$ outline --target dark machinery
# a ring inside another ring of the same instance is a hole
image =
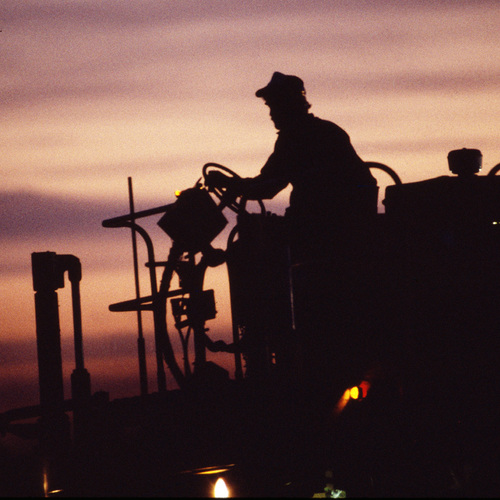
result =
[[[487,176],[479,176],[482,155],[477,150],[463,149],[450,152],[448,159],[452,175],[405,185],[389,167],[373,162],[368,165],[389,174],[395,184],[386,188],[385,214],[378,214],[368,243],[374,268],[365,278],[374,281],[373,322],[376,369],[384,381],[377,386],[392,386],[391,399],[404,398],[391,409],[402,424],[387,430],[385,420],[379,421],[381,431],[393,436],[395,427],[413,441],[413,452],[422,454],[427,447],[440,463],[464,463],[459,454],[470,453],[469,467],[478,468],[478,454],[493,452],[488,430],[499,415],[490,408],[500,400],[493,380],[499,379],[497,364],[499,320],[497,311],[500,277],[499,253],[500,185],[496,166]],[[260,213],[248,213],[245,199],[233,200],[223,191],[214,192],[219,204],[214,203],[205,188],[198,184],[181,194],[175,204],[163,208],[164,214],[159,224],[174,240],[169,259],[164,263],[149,262],[150,269],[159,265],[165,266],[161,287],[149,299],[157,319],[156,336],[168,366],[182,387],[190,370],[186,363],[182,377],[168,345],[165,323],[165,300],[172,297],[176,326],[190,325],[194,330],[195,370],[207,366],[203,351],[208,348],[232,353],[235,357],[235,378],[267,384],[276,376],[288,377],[295,364],[293,313],[291,305],[285,218],[266,212],[262,202]],[[227,263],[233,321],[233,343],[214,342],[207,336],[203,321],[215,317],[212,292],[203,291],[203,273],[206,265],[218,265]],[[220,212],[227,207],[237,213],[237,223],[231,232],[225,252],[212,249],[210,244],[227,222]],[[358,452],[372,457],[374,463],[385,463],[379,452],[358,442]],[[180,291],[170,291],[169,285],[173,271],[185,276]],[[445,484],[435,485],[449,474],[461,475],[462,482],[468,473],[443,471],[433,487],[446,489]],[[483,472],[489,485],[497,462],[491,459]],[[211,169],[221,169],[229,175],[236,175],[225,167],[212,163],[204,166],[203,175]],[[408,491],[415,490],[422,477],[418,474],[409,480]],[[380,484],[373,486],[377,473],[371,470],[372,488],[392,488],[379,478]],[[345,434],[364,435],[352,429],[355,418],[351,418]],[[351,469],[356,470],[355,462],[366,463],[353,451]],[[106,226],[118,226],[125,218],[104,221]],[[128,217],[127,224],[135,223],[140,214]],[[410,429],[411,414],[419,424]],[[197,265],[194,257],[198,252],[203,255]],[[378,391],[376,382],[371,391],[375,398]],[[122,305],[113,305],[111,310],[124,310]],[[457,438],[463,432],[471,434],[466,438]],[[401,462],[412,458],[402,453]],[[476,447],[472,443],[476,437],[481,444]],[[395,471],[399,478],[407,472]],[[127,305],[137,307],[137,301]]]
[[[129,227],[142,236],[147,246],[151,291],[150,295],[110,306],[111,311],[151,310],[153,313],[157,359],[158,388],[160,392],[166,391],[166,380],[163,363],[165,361],[180,388],[184,387],[193,376],[198,377],[201,372],[211,369],[223,377],[223,370],[206,361],[206,348],[219,349],[206,335],[205,324],[206,320],[214,318],[216,314],[213,290],[203,290],[204,274],[208,266],[215,266],[223,263],[223,252],[215,249],[211,245],[212,240],[224,229],[227,221],[215,202],[198,182],[194,187],[180,192],[176,201],[172,204],[103,221],[104,227]],[[147,232],[137,223],[137,219],[156,214],[163,214],[157,223],[172,239],[173,243],[166,261],[156,261],[152,242]],[[181,336],[184,361],[183,368],[179,367],[167,329],[167,300],[170,300],[176,328]],[[194,369],[193,374],[189,359],[189,339],[192,332],[194,339]],[[172,291],[171,286],[174,273],[179,277],[179,288]],[[163,268],[160,285],[157,284],[156,270],[159,266]],[[199,253],[202,257],[196,262]],[[181,332],[184,327],[187,333]]]
[[[215,189],[213,193],[218,203],[212,198],[206,188],[198,182],[193,187],[177,193],[177,200],[172,204],[103,221],[104,227],[129,227],[142,236],[147,246],[151,288],[151,295],[109,306],[111,311],[153,310],[157,359],[158,387],[160,391],[166,391],[166,380],[163,365],[164,360],[180,388],[191,381],[206,377],[209,370],[213,376],[226,377],[223,369],[206,360],[206,350],[230,352],[234,357],[236,379],[241,380],[245,377],[259,377],[265,373],[269,374],[284,343],[283,338],[291,332],[291,313],[286,242],[283,218],[266,212],[263,202],[259,201],[260,213],[251,214],[246,211],[246,200],[230,198],[224,190]],[[216,317],[214,290],[203,290],[204,274],[208,266],[216,266],[227,263],[230,286],[233,328],[233,342],[229,345],[222,341],[212,341],[206,332],[205,322]],[[161,214],[157,223],[170,237],[173,243],[166,261],[156,261],[152,241],[146,231],[138,225],[138,218]],[[237,224],[230,233],[226,250],[214,249],[211,243],[226,226],[227,220],[221,211],[227,207],[237,214]],[[169,301],[174,324],[181,337],[184,363],[181,368],[175,356],[167,329],[167,301]],[[212,169],[219,169],[230,175],[236,175],[224,166],[209,162],[203,169],[203,177]],[[156,270],[159,266],[163,268],[161,284],[157,285]],[[179,289],[171,290],[174,272],[179,279]],[[194,372],[190,365],[190,344],[194,348]],[[246,362],[246,370],[243,374],[242,356]]]
[[[387,187],[385,200],[386,222],[391,231],[394,248],[392,266],[398,267],[398,300],[392,299],[391,303],[405,313],[398,327],[405,340],[404,353],[405,375],[409,391],[433,401],[443,414],[460,420],[476,418],[498,395],[495,382],[500,374],[496,364],[499,351],[500,316],[497,312],[500,299],[500,225],[500,177],[495,175],[498,166],[485,176],[476,175],[481,169],[481,153],[473,148],[451,151],[448,157],[450,170],[456,176],[444,176],[419,182]]]
[[[104,227],[129,227],[142,236],[147,246],[151,288],[151,295],[109,306],[111,311],[152,310],[154,318],[159,391],[166,390],[163,359],[167,364],[179,386],[183,387],[191,376],[207,370],[223,375],[221,368],[206,361],[206,350],[233,353],[236,380],[248,379],[269,381],[269,377],[284,376],[293,365],[296,357],[290,284],[289,255],[285,217],[267,212],[262,201],[257,201],[260,211],[252,214],[247,209],[247,200],[240,198],[235,199],[222,188],[214,188],[215,201],[199,180],[194,187],[178,192],[178,198],[173,204],[109,219],[103,222]],[[232,343],[228,345],[222,341],[212,341],[206,332],[205,321],[215,318],[216,312],[213,290],[203,290],[204,274],[208,266],[218,266],[224,263],[228,266],[233,332]],[[152,242],[145,230],[138,225],[139,218],[162,214],[157,223],[173,240],[167,261],[156,261]],[[182,342],[184,363],[181,369],[174,354],[166,323],[168,299],[174,319],[174,326],[179,332]],[[226,250],[214,249],[210,244],[226,226],[227,221],[222,212],[226,207],[237,214],[237,222],[229,234]],[[204,179],[211,170],[219,170],[230,176],[238,176],[225,166],[215,163],[206,163],[201,171]],[[370,161],[369,167],[387,172],[395,183],[402,183],[396,173],[385,165]],[[191,332],[193,333],[194,373],[191,373],[189,346]],[[163,267],[161,286],[157,287],[156,272],[157,267]],[[172,290],[171,285],[174,273],[179,277],[179,289]],[[181,328],[187,328],[187,333],[182,333]]]
[[[39,429],[47,436],[48,456],[60,455],[56,447],[70,439],[65,413],[73,410],[75,439],[79,438],[77,464],[90,467],[97,456],[94,474],[105,464],[103,457],[115,429],[141,425],[141,436],[157,455],[145,461],[153,471],[164,447],[168,449],[164,464],[174,455],[181,464],[185,450],[199,448],[197,455],[220,461],[220,454],[206,454],[205,441],[215,448],[227,434],[220,452],[240,460],[251,447],[253,436],[262,436],[261,451],[267,448],[266,425],[259,427],[256,421],[275,423],[288,420],[284,406],[273,406],[274,397],[247,388],[272,387],[274,379],[287,382],[296,365],[294,319],[290,288],[286,218],[267,212],[262,201],[258,213],[248,212],[245,199],[234,199],[224,189],[211,192],[200,182],[178,194],[175,203],[135,213],[129,178],[130,213],[102,221],[106,228],[126,227],[132,230],[136,279],[136,298],[108,306],[110,310],[138,312],[141,400],[109,402],[90,394],[90,377],[84,368],[79,301],[80,264],[76,257],[49,252],[32,255],[40,381],[40,406],[3,413],[0,420],[2,433],[12,431],[16,420],[41,416]],[[475,149],[459,149],[447,155],[452,175],[406,184],[388,166],[370,161],[369,167],[382,170],[395,182],[385,190],[385,214],[377,214],[366,242],[372,270],[365,277],[375,283],[370,301],[375,365],[370,366],[370,378],[359,381],[360,404],[347,405],[349,395],[335,407],[341,454],[334,476],[354,496],[404,496],[449,495],[451,490],[465,496],[497,496],[500,490],[497,427],[500,416],[498,352],[500,281],[500,191],[499,164],[485,176],[479,176],[482,154]],[[72,399],[63,399],[56,290],[64,285],[63,274],[67,271],[72,285],[76,369],[72,376]],[[206,268],[227,264],[232,314],[232,343],[211,339],[205,324],[217,316],[214,291],[203,289]],[[158,394],[148,391],[140,314],[146,310],[153,313]],[[153,242],[139,220],[158,215],[158,225],[173,241],[166,260],[156,260]],[[142,297],[138,285],[136,235],[145,241],[151,291]],[[109,494],[137,492],[149,483],[148,495],[158,492],[150,474],[127,483],[129,490],[114,485]],[[225,369],[207,360],[206,351],[225,352],[234,358],[234,381]],[[237,219],[223,251],[211,245],[228,224],[223,209],[235,211]],[[183,361],[179,362],[167,326],[169,314],[180,337]],[[167,387],[164,364],[172,374],[186,400]],[[78,492],[100,493],[110,484],[106,476],[95,491],[78,482]],[[203,176],[213,169],[236,175],[221,164],[209,163],[203,167]],[[145,448],[142,441],[130,456]],[[220,411],[212,404],[215,399],[222,405]],[[222,404],[222,395],[233,398]],[[120,469],[120,481],[128,475]],[[248,434],[247,442],[239,434]]]

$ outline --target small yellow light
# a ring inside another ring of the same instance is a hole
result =
[[[349,392],[350,398],[355,400],[360,399],[363,397],[362,389],[358,386],[353,386],[355,387],[350,388]]]
[[[214,498],[228,498],[229,496],[229,490],[223,478],[218,478],[215,484],[214,489]]]
[[[42,471],[43,481],[43,486],[44,496],[48,498],[49,488],[48,469],[46,468],[48,467],[44,466]]]
[[[229,470],[227,468],[211,469],[213,468],[208,469],[207,467],[207,470],[201,470],[197,472],[196,473],[196,474],[201,475],[208,475],[224,473],[225,472]]]
[[[182,191],[180,190],[176,190],[174,193],[176,197],[179,197]]]
[[[226,472],[231,469],[234,465],[235,464],[228,464],[230,465],[222,466],[213,466],[184,471],[183,473],[186,473],[199,475],[203,475],[220,474]]]

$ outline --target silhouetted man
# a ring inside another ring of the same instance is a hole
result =
[[[270,110],[270,116],[278,131],[278,137],[273,152],[257,176],[253,178],[230,178],[219,172],[210,173],[206,184],[226,188],[250,200],[270,199],[290,184],[293,188],[290,197],[290,204],[286,215],[290,222],[293,263],[301,263],[312,260],[331,258],[331,244],[340,242],[333,230],[344,232],[345,227],[362,220],[369,214],[376,213],[377,195],[376,181],[363,161],[355,151],[346,132],[334,123],[315,117],[309,110],[311,106],[307,101],[303,81],[298,77],[275,72],[269,84],[256,92],[256,96],[264,99]],[[342,233],[341,237],[344,246],[350,235]]]
[[[241,195],[250,200],[270,199],[290,184],[293,188],[290,197],[290,205],[286,212],[290,230],[290,241],[293,266],[315,267],[320,275],[324,275],[325,267],[330,268],[350,259],[362,249],[364,229],[377,210],[377,190],[376,181],[369,169],[353,148],[347,133],[336,124],[319,118],[308,112],[311,106],[307,101],[303,81],[298,77],[275,72],[267,86],[258,90],[255,96],[263,98],[270,111],[271,118],[278,130],[278,135],[273,152],[257,176],[252,178],[241,178],[229,177],[219,172],[211,172],[206,182],[210,186],[225,187],[236,195]],[[307,288],[319,295],[320,290],[311,282]]]
[[[360,312],[365,308],[366,288],[365,237],[371,221],[377,211],[377,184],[368,167],[355,151],[346,132],[336,124],[319,118],[310,113],[303,82],[299,77],[275,72],[267,86],[258,90],[255,95],[264,99],[278,133],[274,150],[257,176],[252,178],[229,177],[219,172],[211,172],[206,179],[206,185],[222,188],[250,200],[269,199],[291,184],[290,204],[286,211],[289,227],[293,291],[294,320],[298,336],[305,403],[312,412],[326,411],[335,404],[349,384],[360,382],[356,379],[363,364],[358,355],[362,351],[366,325],[366,314]]]

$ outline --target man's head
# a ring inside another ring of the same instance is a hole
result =
[[[270,109],[271,118],[275,124],[276,128],[280,130],[288,125],[297,121],[297,119],[305,115],[311,106],[307,101],[303,82],[299,77],[291,75],[285,75],[276,71],[267,86],[260,89],[256,92],[256,96],[263,98]]]

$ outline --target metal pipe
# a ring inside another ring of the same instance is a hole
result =
[[[152,306],[154,315],[155,333],[155,342],[156,360],[157,374],[158,392],[166,392],[166,377],[163,362],[164,343],[168,343],[168,338],[164,341],[160,326],[161,324],[161,319],[160,315],[157,311],[155,305],[158,301],[158,290],[156,274],[156,269],[153,244],[149,235],[145,229],[135,223],[124,219],[119,227],[134,227],[135,231],[141,235],[146,245],[148,257],[147,267],[149,268],[151,288]],[[113,310],[112,305],[109,310]],[[110,228],[115,226],[106,226]]]
[[[104,220],[102,223],[103,227],[111,228],[114,227],[122,227],[127,225],[126,223],[136,219],[165,212],[167,208],[171,206],[170,204],[138,212],[134,214],[128,214]]]
[[[54,252],[44,252],[40,253],[32,253],[32,265],[33,285],[35,292],[35,303],[37,350],[39,377],[40,403],[40,422],[42,431],[40,437],[43,453],[50,457],[56,456],[69,446],[71,440],[70,425],[69,420],[65,412],[64,391],[58,302],[57,289],[64,287],[63,271],[60,265],[60,260]]]

